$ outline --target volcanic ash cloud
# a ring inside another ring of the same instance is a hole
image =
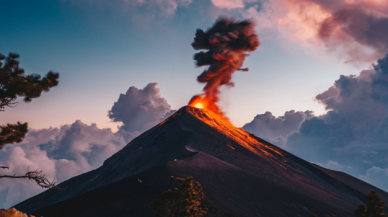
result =
[[[241,68],[246,56],[248,56],[247,52],[252,52],[260,45],[258,37],[254,31],[254,24],[250,21],[246,20],[239,22],[229,18],[219,18],[213,26],[206,31],[206,32],[200,29],[197,30],[192,47],[196,50],[209,50],[205,52],[202,51],[195,54],[194,57],[197,66],[202,66],[209,65],[209,68],[205,70],[202,74],[198,76],[197,81],[206,84],[203,90],[204,92],[203,96],[194,96],[189,103],[191,105],[198,103],[199,101],[208,109],[220,114],[222,114],[220,108],[215,104],[218,102],[220,90],[219,89],[222,85],[233,86],[232,75],[236,70],[247,71],[247,68]]]

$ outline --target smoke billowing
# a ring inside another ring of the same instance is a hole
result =
[[[192,47],[197,50],[209,50],[205,52],[202,51],[194,55],[194,60],[196,60],[196,65],[200,67],[201,66],[209,65],[209,68],[205,70],[202,74],[198,76],[197,81],[201,83],[205,83],[204,92],[204,100],[207,108],[217,113],[222,113],[216,104],[219,99],[220,90],[219,89],[222,85],[233,86],[232,75],[237,70],[247,71],[247,68],[241,68],[246,56],[248,56],[247,52],[253,52],[260,44],[257,36],[254,31],[254,26],[251,21],[245,20],[241,22],[237,22],[229,18],[219,18],[211,28],[206,31],[206,32],[200,29],[197,30]],[[190,101],[192,102],[197,100],[200,96],[196,96]]]

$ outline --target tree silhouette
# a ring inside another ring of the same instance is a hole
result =
[[[54,181],[56,180],[50,181],[48,180],[43,173],[43,171],[39,170],[30,171],[28,168],[26,174],[18,176],[14,174],[15,175],[0,175],[0,178],[14,178],[18,179],[20,178],[27,179],[35,181],[37,185],[43,188],[52,188],[61,189],[55,185],[58,184]],[[1,166],[0,168],[7,169],[9,168],[7,167]]]
[[[59,74],[49,71],[44,78],[37,74],[25,75],[24,69],[19,67],[19,60],[18,62],[19,55],[14,53],[10,53],[7,57],[1,54],[0,55],[0,111],[4,112],[5,107],[14,107],[17,103],[16,101],[18,97],[24,97],[24,102],[29,102],[34,98],[40,97],[41,93],[49,91],[49,89],[58,85]],[[28,130],[28,124],[17,122],[17,124],[8,124],[0,127],[0,150],[7,144],[21,142]],[[0,175],[0,178],[24,178],[34,180],[37,184],[43,188],[50,188],[55,187],[55,181],[48,181],[44,174],[39,170],[31,171],[27,169],[27,173],[21,176],[13,175]],[[8,167],[0,166],[1,169],[8,169]]]
[[[24,137],[28,130],[28,124],[26,123],[22,124],[19,122],[16,124],[8,124],[4,126],[0,126],[0,149],[6,145],[7,144],[11,144],[17,142],[21,142],[23,137]]]
[[[201,201],[204,197],[203,188],[197,181],[194,185],[193,181],[193,177],[181,178],[176,178],[171,175],[171,181],[177,183],[178,187],[174,189],[162,192],[160,200],[153,200],[150,205],[152,209],[156,212],[156,217],[201,217],[207,213],[207,209],[201,207]]]
[[[366,198],[367,202],[366,205],[360,205],[356,211],[354,213],[356,217],[388,217],[385,213],[385,203],[381,198],[375,191],[371,191],[369,195]]]

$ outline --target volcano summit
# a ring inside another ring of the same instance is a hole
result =
[[[152,199],[158,198],[161,192],[171,187],[170,176],[186,177],[191,176],[204,187],[205,204],[209,209],[208,216],[234,216],[249,217],[253,216],[272,217],[310,216],[313,212],[321,216],[334,214],[338,216],[353,216],[353,212],[359,204],[365,203],[365,196],[372,190],[377,191],[384,201],[388,201],[388,193],[344,173],[329,170],[303,160],[241,129],[235,127],[226,120],[207,110],[186,106],[164,121],[136,138],[121,150],[106,160],[100,168],[70,179],[60,184],[59,187],[68,187],[63,191],[50,189],[15,206],[18,210],[38,216],[155,216],[149,206]]]

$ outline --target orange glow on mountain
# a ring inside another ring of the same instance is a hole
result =
[[[276,160],[278,157],[282,157],[286,155],[283,151],[278,148],[264,143],[259,141],[255,137],[244,130],[240,128],[235,127],[225,116],[217,114],[210,110],[206,106],[206,101],[202,102],[203,98],[194,99],[190,102],[187,111],[200,120],[219,132],[225,135],[229,138],[243,147],[260,156],[267,158],[271,160],[283,168],[289,167],[286,163]],[[166,120],[167,123],[171,118],[177,115],[181,115],[185,109],[182,109]],[[204,108],[199,110],[194,106],[200,103],[205,106]],[[232,146],[231,143],[224,144],[235,151],[237,146]]]
[[[284,165],[281,165],[285,163],[275,161],[271,158],[277,159],[276,155],[279,156],[284,156],[285,154],[279,149],[275,147],[270,146],[260,142],[250,134],[244,130],[240,128],[235,127],[216,104],[216,103],[210,100],[205,96],[201,96],[197,95],[192,98],[189,103],[189,106],[196,108],[201,110],[192,110],[191,113],[199,119],[212,127],[229,138],[233,140],[245,148],[258,155],[267,157],[274,162],[283,168],[288,168]],[[235,147],[228,143],[227,146],[234,150],[235,150]],[[180,112],[178,112],[173,115],[180,115]],[[169,122],[167,118],[162,124],[165,122]]]
[[[206,111],[210,111],[213,115],[213,116],[217,116],[219,118],[223,119],[224,121],[229,122],[229,120],[221,110],[216,104],[216,102],[214,102],[205,96],[201,96],[197,95],[198,96],[194,96],[190,101],[188,105],[192,107],[193,107],[206,110]]]

